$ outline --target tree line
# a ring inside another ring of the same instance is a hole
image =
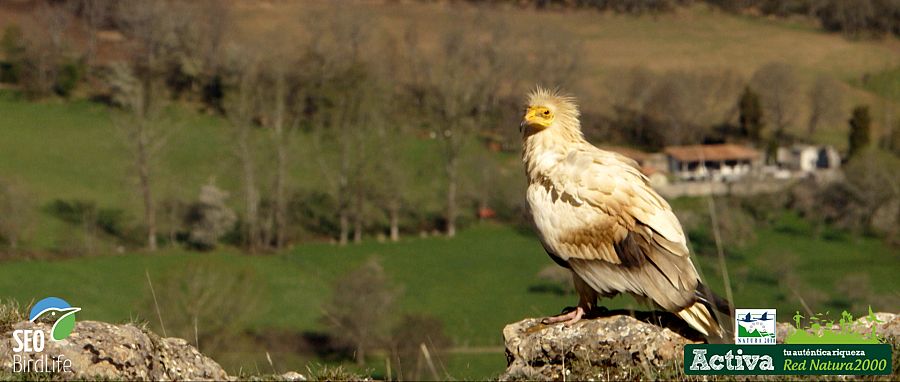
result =
[[[672,12],[679,8],[701,3],[729,12],[782,17],[805,16],[817,20],[822,29],[832,32],[838,32],[852,38],[869,37],[882,37],[886,35],[900,36],[900,3],[892,0],[856,0],[852,1],[838,0],[492,0],[493,3],[502,3],[545,10],[575,8],[594,9],[600,11],[640,15]]]
[[[74,96],[77,91],[109,104],[129,151],[130,175],[136,182],[143,210],[140,224],[127,224],[125,214],[80,201],[57,201],[56,216],[79,216],[87,230],[128,238],[127,243],[156,249],[161,241],[209,249],[221,240],[255,251],[283,248],[307,233],[331,238],[342,244],[361,241],[364,235],[382,231],[392,241],[404,233],[439,230],[452,237],[462,222],[491,215],[524,224],[516,127],[522,94],[536,84],[576,85],[586,71],[578,65],[578,43],[563,31],[533,30],[531,36],[510,36],[502,19],[484,23],[479,12],[460,18],[458,27],[436,36],[408,25],[391,30],[363,10],[348,6],[309,13],[297,35],[274,31],[248,42],[227,33],[238,28],[231,10],[220,2],[78,0],[42,3],[37,22],[83,23],[90,31],[114,30],[124,37],[119,58],[100,60],[96,41],[79,44],[66,40],[65,29],[8,27],[0,40],[4,54],[1,75],[31,97]],[[607,110],[588,101],[583,107],[585,131],[592,141],[658,150],[665,146],[729,141],[748,142],[771,152],[779,145],[812,141],[822,127],[850,126],[849,147],[852,156],[871,143],[897,151],[900,129],[886,130],[881,137],[871,132],[868,108],[857,107],[849,124],[844,84],[824,75],[805,87],[794,67],[779,62],[761,66],[749,79],[729,70],[676,70],[656,72],[642,68],[620,69],[606,77]],[[227,137],[237,188],[225,191],[211,183],[201,189],[197,200],[187,202],[160,195],[157,186],[166,176],[158,166],[177,131],[190,128],[173,116],[172,109],[187,106],[220,116],[227,127],[219,133]],[[438,159],[425,170],[410,153],[410,138],[428,141],[429,157]],[[289,169],[300,158],[310,161],[316,173],[299,175]],[[553,54],[536,56],[522,40],[553,46]],[[5,241],[16,244],[22,224],[12,224]],[[304,188],[304,177],[322,178],[316,189]],[[9,200],[20,198],[21,187],[8,185]],[[78,75],[71,86],[66,73],[70,64]],[[421,183],[439,184],[423,194]],[[800,109],[808,110],[807,120],[798,119]],[[237,195],[238,203],[229,202],[229,191]]]
[[[469,175],[463,167],[472,144],[488,139],[505,125],[514,126],[520,96],[535,83],[561,83],[574,74],[572,60],[531,58],[508,41],[503,25],[485,27],[476,16],[461,20],[464,25],[434,39],[411,27],[393,34],[362,10],[346,5],[306,18],[300,36],[272,32],[261,41],[244,42],[225,33],[236,27],[227,7],[220,2],[175,2],[171,1],[123,2],[78,0],[41,4],[41,15],[86,23],[91,31],[115,30],[125,38],[119,57],[105,65],[90,65],[98,60],[95,47],[66,42],[64,34],[8,27],[3,36],[7,81],[18,85],[28,97],[73,96],[73,89],[55,91],[62,70],[46,70],[47,78],[37,81],[29,77],[37,66],[60,69],[74,61],[79,68],[77,83],[100,82],[96,98],[114,107],[114,124],[124,133],[132,175],[137,183],[143,211],[142,225],[145,247],[154,251],[161,239],[182,240],[202,249],[227,236],[252,251],[283,247],[293,240],[291,232],[301,219],[312,220],[307,228],[332,236],[341,244],[360,240],[377,216],[386,216],[389,239],[399,239],[403,217],[413,213],[420,196],[410,194],[409,186],[424,179],[411,172],[404,155],[409,136],[425,136],[435,143],[442,164],[424,177],[440,180],[444,191],[426,197],[444,201],[430,225],[453,237],[462,211],[470,208],[461,205]],[[221,200],[228,195],[205,187],[198,202],[189,204],[161,199],[156,186],[164,176],[158,166],[175,131],[188,128],[173,117],[172,108],[194,105],[224,118],[240,184],[240,205],[235,233],[215,228],[232,219]],[[288,171],[300,136],[326,186],[305,195],[298,195],[299,175]],[[186,226],[167,235],[162,225],[174,224]],[[39,40],[58,41],[53,47],[32,43]],[[480,178],[487,183],[495,178],[484,172]],[[575,56],[571,50],[562,52],[561,57]]]

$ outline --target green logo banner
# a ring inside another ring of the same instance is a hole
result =
[[[886,344],[846,345],[823,344],[750,346],[721,344],[704,344],[702,345],[686,345],[684,349],[684,372],[688,375],[890,375],[892,370],[891,346]]]

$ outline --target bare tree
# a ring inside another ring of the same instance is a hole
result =
[[[290,131],[291,119],[288,115],[288,80],[285,66],[281,64],[275,64],[270,73],[270,87],[264,98],[269,107],[265,108],[268,119],[272,123],[271,139],[274,149],[275,161],[274,184],[272,190],[274,233],[274,243],[276,248],[281,248],[286,244],[287,226],[287,198],[286,191],[288,156],[290,141]]]
[[[809,92],[810,111],[810,115],[807,127],[807,137],[811,139],[819,126],[840,123],[843,116],[843,90],[840,84],[832,78],[827,76],[821,75],[816,80]]]
[[[154,196],[154,175],[155,159],[165,142],[167,127],[161,115],[161,106],[159,100],[162,84],[151,80],[144,82],[137,78],[131,68],[125,65],[118,64],[113,66],[107,81],[112,87],[114,101],[126,110],[126,114],[115,119],[116,126],[124,132],[126,142],[131,153],[134,174],[137,179],[144,210],[144,221],[147,231],[147,248],[152,251],[157,249],[157,236],[156,203]]]
[[[114,65],[108,78],[114,102],[127,111],[127,117],[118,119],[117,124],[123,130],[132,153],[133,165],[144,207],[144,221],[147,231],[147,248],[154,251],[157,247],[156,203],[154,196],[154,168],[155,157],[164,144],[168,132],[172,130],[173,124],[165,120],[163,110],[168,98],[168,90],[166,86],[167,70],[172,62],[190,50],[180,38],[184,36],[182,32],[190,27],[190,15],[169,3],[158,0],[121,3],[116,16],[121,29],[133,41],[129,62]]]
[[[699,143],[703,137],[710,133],[710,126],[725,120],[733,113],[733,104],[729,101],[737,97],[740,87],[740,78],[732,71],[671,71],[662,74],[655,80],[644,103],[644,110],[659,131],[657,135],[663,138],[665,144],[688,144]]]
[[[751,87],[761,98],[764,114],[768,119],[769,124],[774,128],[774,138],[777,140],[785,136],[786,131],[795,121],[799,104],[801,87],[796,70],[790,65],[783,63],[771,63],[763,66],[756,71],[751,80]]]
[[[374,164],[370,156],[375,153],[375,125],[381,123],[384,109],[380,103],[383,95],[379,77],[373,73],[372,65],[365,58],[375,56],[380,46],[371,40],[373,26],[367,22],[366,14],[354,9],[340,9],[338,14],[329,16],[326,22],[317,21],[314,25],[317,38],[312,41],[304,61],[307,85],[301,98],[302,114],[309,116],[317,162],[338,205],[337,212],[339,223],[339,244],[349,243],[351,231],[355,242],[361,241],[369,214],[368,204],[371,198],[372,183],[377,177],[373,174]]]
[[[371,258],[356,269],[335,281],[331,300],[323,307],[324,315],[322,319],[336,339],[354,348],[357,364],[362,365],[370,351],[384,343],[386,339],[394,304],[400,294],[399,290],[391,285],[390,281],[378,259]]]
[[[503,90],[502,76],[504,69],[513,64],[503,52],[499,40],[503,37],[500,30],[483,31],[483,36],[475,39],[464,33],[463,27],[444,35],[439,43],[439,52],[427,52],[415,34],[410,34],[407,39],[412,74],[409,86],[415,97],[414,107],[421,111],[420,116],[434,138],[440,142],[446,182],[445,206],[446,234],[451,237],[455,236],[457,219],[459,213],[458,198],[461,178],[460,167],[460,157],[465,146],[472,141],[479,128],[496,120],[496,108],[491,108],[502,100]]]
[[[104,25],[114,8],[114,2],[110,0],[76,0],[69,3],[75,13],[81,17],[85,29],[86,37],[86,43],[85,56],[86,64],[89,66],[94,64],[97,48],[97,33]]]
[[[245,222],[244,231],[245,244],[251,252],[255,252],[261,246],[260,226],[259,222],[260,214],[259,207],[260,199],[258,183],[256,156],[257,148],[253,133],[254,125],[254,120],[258,113],[258,98],[259,82],[258,63],[255,59],[243,60],[237,58],[238,62],[232,64],[233,74],[230,79],[231,91],[227,94],[224,104],[225,110],[232,129],[236,155],[240,163]],[[235,53],[236,57],[245,57],[251,53],[244,51]]]
[[[18,250],[20,242],[27,231],[32,221],[31,206],[28,194],[22,186],[16,182],[4,180],[0,180],[0,243],[5,244],[9,253],[14,254]]]
[[[21,79],[27,94],[33,97],[47,96],[53,92],[59,72],[59,68],[65,57],[68,43],[67,32],[72,22],[72,15],[66,7],[58,4],[52,4],[48,2],[40,2],[38,11],[34,15],[34,22],[40,27],[25,29],[24,68]]]

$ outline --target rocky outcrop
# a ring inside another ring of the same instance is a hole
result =
[[[508,367],[500,380],[563,380],[564,373],[569,380],[582,379],[607,380],[614,379],[669,379],[675,377],[682,366],[684,345],[705,342],[699,334],[687,328],[681,320],[668,313],[657,313],[617,311],[605,313],[600,317],[580,321],[569,328],[562,324],[544,325],[537,319],[527,319],[507,325],[503,331],[506,348]],[[900,316],[888,313],[878,313],[877,333],[882,336],[900,338]],[[778,339],[783,339],[791,326],[787,324],[778,324]],[[872,325],[861,318],[856,330],[869,331]]]
[[[13,371],[14,354],[31,361],[31,368],[47,368],[63,379],[152,380],[162,381],[179,380],[227,380],[228,376],[221,366],[182,339],[176,338],[162,338],[151,332],[132,325],[116,325],[93,321],[78,321],[71,335],[60,341],[50,340],[51,325],[41,323],[19,322],[0,337],[0,370]],[[43,351],[18,353],[12,351],[16,345],[12,338],[12,331],[17,329],[35,329],[43,331],[45,338]]]

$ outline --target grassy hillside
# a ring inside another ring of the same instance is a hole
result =
[[[813,19],[775,19],[729,14],[703,4],[678,9],[671,13],[641,17],[584,10],[537,10],[514,7],[481,7],[461,2],[436,3],[371,3],[354,7],[364,9],[353,16],[349,9],[335,10],[328,3],[313,2],[235,3],[233,15],[239,26],[231,37],[243,41],[257,41],[278,34],[306,36],[306,19],[349,14],[364,23],[383,24],[402,42],[404,28],[410,26],[426,39],[437,41],[439,36],[472,20],[480,27],[501,29],[510,44],[517,44],[536,59],[556,60],[554,56],[568,51],[556,46],[572,44],[578,46],[576,59],[581,75],[568,90],[578,95],[586,108],[605,110],[608,100],[606,79],[632,67],[643,67],[660,72],[675,70],[701,71],[728,69],[748,79],[759,67],[772,62],[785,62],[797,68],[804,88],[808,89],[818,75],[826,75],[845,82],[847,95],[844,113],[848,116],[853,105],[863,103],[871,105],[874,115],[881,115],[883,108],[900,108],[896,95],[887,105],[881,102],[884,92],[876,86],[861,86],[864,77],[900,68],[900,40],[890,36],[881,40],[850,40],[838,34],[824,32]],[[844,147],[847,132],[846,123],[822,127],[815,140]],[[796,123],[791,130],[802,136],[809,115],[805,91]]]
[[[392,281],[403,290],[399,312],[426,313],[440,318],[460,351],[446,359],[450,376],[484,377],[501,371],[503,367],[501,330],[504,325],[521,318],[553,314],[577,301],[575,297],[537,291],[531,287],[542,285],[535,275],[542,267],[551,264],[534,237],[504,226],[482,225],[466,231],[453,241],[442,238],[409,239],[397,244],[366,243],[343,248],[324,244],[306,244],[279,255],[252,256],[226,251],[211,253],[188,253],[176,249],[153,255],[135,254],[54,261],[25,261],[5,262],[0,269],[0,291],[24,304],[47,295],[58,295],[83,308],[78,318],[125,322],[137,316],[159,329],[148,298],[147,271],[158,288],[166,276],[198,261],[227,278],[247,269],[254,275],[251,287],[258,287],[259,302],[247,329],[260,332],[300,333],[322,331],[320,306],[330,298],[330,284],[371,256],[379,257]],[[895,293],[895,275],[899,271],[897,255],[872,238],[824,241],[811,238],[801,222],[786,217],[775,228],[759,230],[757,242],[728,258],[737,307],[775,307],[781,320],[788,320],[794,310],[804,310],[795,293],[803,297],[815,311],[838,311],[842,304],[832,300],[841,296],[841,284],[849,275],[867,274],[864,286],[881,295]],[[240,353],[240,362],[232,360],[228,366],[253,369],[252,361],[267,365],[262,351],[271,350],[279,368],[300,368],[310,355],[283,353],[266,348]],[[697,258],[709,285],[724,295],[715,258]],[[618,298],[605,304],[611,307],[641,308],[630,298]],[[899,306],[878,306],[873,298],[874,310],[897,310]],[[812,296],[821,294],[829,296],[815,304]],[[474,353],[473,347],[493,349]],[[791,287],[785,283],[786,279],[797,280]],[[374,359],[372,367],[384,368]]]

